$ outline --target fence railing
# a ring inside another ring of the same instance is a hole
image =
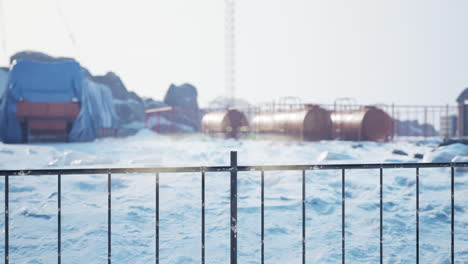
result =
[[[5,247],[4,252],[5,264],[9,264],[9,177],[20,176],[47,175],[57,175],[57,203],[58,231],[57,260],[60,264],[62,255],[61,208],[61,194],[62,175],[76,175],[107,174],[107,191],[108,201],[107,205],[108,217],[107,222],[108,264],[112,261],[111,233],[112,209],[112,184],[112,174],[125,174],[130,173],[149,174],[155,176],[155,254],[156,252],[155,263],[160,263],[159,250],[159,230],[160,226],[159,215],[159,197],[160,193],[159,178],[161,173],[200,173],[201,179],[201,263],[205,264],[205,174],[212,172],[230,172],[230,264],[237,264],[237,222],[237,186],[238,182],[237,177],[237,172],[260,172],[261,184],[261,252],[259,258],[261,263],[264,263],[265,250],[264,239],[264,207],[265,171],[298,171],[302,173],[302,263],[306,263],[306,171],[327,170],[341,170],[341,237],[342,241],[341,250],[342,264],[346,262],[346,239],[345,234],[346,212],[346,200],[345,191],[347,170],[380,170],[380,193],[379,197],[380,225],[380,263],[383,263],[383,183],[384,169],[415,169],[416,189],[416,241],[415,245],[416,255],[415,263],[419,263],[420,252],[419,233],[419,172],[421,168],[450,168],[451,188],[451,240],[450,255],[451,263],[455,263],[455,224],[455,168],[468,167],[468,162],[458,163],[400,163],[366,164],[313,165],[286,165],[264,166],[237,166],[237,152],[230,152],[230,166],[193,167],[129,168],[69,169],[14,170],[0,170],[0,176],[4,176],[5,184],[4,214],[5,220],[4,230],[5,240]]]
[[[464,135],[463,118],[464,112],[468,110],[468,106],[444,105],[415,105],[375,104],[374,106],[386,112],[392,118],[392,139],[398,138],[403,139],[411,139],[440,137],[447,138],[460,137]],[[159,133],[173,134],[182,133],[192,133],[199,132],[201,128],[201,121],[204,114],[210,112],[224,110],[227,108],[208,108],[202,109],[186,107],[166,107],[145,110],[145,126]],[[271,103],[245,107],[237,107],[238,110],[245,114],[250,121],[257,115],[261,113],[292,111],[303,109],[307,105],[313,104],[292,103],[285,101],[280,103]],[[370,105],[348,104],[340,104],[319,104],[317,105],[331,112],[356,109],[361,109]]]

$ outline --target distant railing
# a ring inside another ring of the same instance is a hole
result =
[[[57,175],[57,198],[58,236],[57,255],[58,263],[61,263],[62,240],[61,213],[61,183],[62,175],[107,174],[108,212],[107,234],[108,250],[108,264],[112,262],[111,238],[112,205],[111,201],[112,193],[111,183],[113,174],[120,174],[133,173],[150,174],[155,177],[155,223],[155,254],[156,252],[155,263],[159,263],[160,259],[159,254],[159,229],[160,225],[159,216],[159,198],[160,192],[159,179],[161,173],[183,173],[192,172],[201,174],[201,263],[205,264],[205,172],[230,172],[230,264],[237,264],[237,222],[237,207],[237,175],[239,171],[247,172],[260,171],[261,183],[261,253],[259,257],[262,264],[264,263],[264,187],[265,189],[264,178],[266,171],[302,171],[302,263],[306,264],[306,171],[323,170],[341,170],[341,207],[342,211],[341,220],[341,233],[342,243],[341,250],[342,264],[346,262],[346,239],[345,235],[346,207],[345,187],[347,170],[364,170],[374,169],[380,171],[380,263],[383,263],[383,174],[384,169],[415,169],[416,185],[416,242],[415,246],[416,252],[415,263],[419,263],[420,250],[419,235],[419,169],[424,168],[450,168],[451,188],[451,242],[450,255],[451,263],[455,263],[455,254],[454,250],[455,244],[455,210],[455,168],[462,167],[468,167],[468,162],[460,163],[401,163],[367,164],[321,165],[289,165],[267,166],[238,166],[237,159],[237,152],[230,152],[230,166],[198,167],[171,167],[149,168],[115,168],[83,169],[56,169],[34,170],[0,170],[0,176],[4,176],[5,182],[5,209],[4,213],[5,219],[4,231],[5,239],[5,248],[4,252],[5,264],[9,264],[9,178],[15,176],[50,175]]]
[[[375,104],[374,106],[386,112],[393,121],[391,129],[392,135],[392,139],[425,139],[437,137],[448,138],[453,138],[463,134],[463,113],[468,110],[468,106],[442,105],[415,105]],[[199,132],[201,127],[201,121],[204,114],[215,111],[225,110],[225,108],[207,108],[203,109],[184,107],[165,107],[146,110],[145,126],[159,133],[173,134],[180,133],[190,133]],[[264,113],[295,111],[299,109],[303,109],[308,105],[313,104],[304,104],[299,101],[294,103],[284,100],[277,103],[273,102],[254,106],[236,107],[236,109],[242,112],[251,121],[257,114]],[[336,104],[316,104],[329,112],[358,109],[361,109],[370,105],[350,104],[344,104],[340,101]]]

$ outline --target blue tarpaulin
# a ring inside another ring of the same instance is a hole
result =
[[[75,122],[72,130],[70,133],[70,139],[74,141],[89,141],[95,139],[98,135],[99,128],[117,128],[118,124],[118,119],[113,102],[112,94],[110,90],[107,86],[90,81],[92,80],[85,79],[83,83],[83,92],[81,109],[80,113]]]
[[[1,113],[0,120],[0,136],[3,142],[10,143],[20,143],[22,139],[22,132],[18,121],[16,117],[17,107],[17,102],[23,100],[34,102],[48,102],[52,103],[57,102],[68,102],[79,101],[81,106],[80,114],[76,119],[69,137],[69,141],[87,141],[94,140],[98,135],[98,129],[101,127],[112,128],[117,128],[117,120],[113,104],[112,96],[106,87],[92,87],[89,82],[84,80],[80,65],[75,60],[65,60],[57,62],[42,62],[26,60],[19,60],[15,62],[10,71],[6,90],[1,103],[0,108]]]
[[[72,60],[50,63],[24,60],[16,61],[10,72],[8,83],[8,91],[15,101],[24,100],[35,102],[72,102],[74,98],[78,101],[82,94],[82,79],[81,68],[79,64]]]

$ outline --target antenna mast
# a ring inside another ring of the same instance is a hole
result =
[[[225,84],[226,94],[228,98],[228,107],[233,107],[235,98],[235,35],[235,0],[225,0]]]

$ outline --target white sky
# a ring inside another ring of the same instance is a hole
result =
[[[468,84],[468,1],[459,0],[237,0],[236,20],[237,48],[237,95],[252,102],[261,102],[284,96],[299,96],[306,102],[331,103],[338,97],[355,97],[359,103],[432,104],[453,104],[456,97]],[[6,33],[7,57],[21,50],[33,50],[45,52],[55,56],[78,56],[79,61],[95,75],[113,71],[119,74],[129,89],[142,95],[162,99],[170,83],[192,82],[199,89],[199,100],[203,105],[217,96],[224,94],[224,0],[58,0],[78,44],[78,49],[74,48],[56,7],[57,0],[1,0],[3,4],[3,18]],[[6,56],[1,48],[0,65],[7,65]]]

